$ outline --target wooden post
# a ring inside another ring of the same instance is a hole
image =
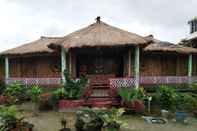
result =
[[[140,62],[139,64],[140,56],[140,51],[139,46],[136,46],[135,49],[135,57],[134,68],[135,82],[135,88],[139,88],[139,73],[140,69],[139,71],[140,65],[139,66]]]
[[[61,51],[61,72],[62,82],[65,83],[64,71],[66,70],[66,51],[62,46]]]
[[[132,69],[131,64],[131,49],[129,49],[128,54],[128,76],[131,77],[131,67]]]
[[[5,79],[6,81],[9,77],[9,58],[7,57],[5,57]]]
[[[191,81],[192,71],[192,54],[189,54],[188,63],[188,71],[189,83],[193,82]]]

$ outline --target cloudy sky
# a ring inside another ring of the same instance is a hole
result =
[[[196,6],[197,4],[197,0],[0,0],[0,51],[15,47],[30,41],[37,39],[41,36],[63,36],[71,32],[88,25],[94,22],[95,16],[101,16],[103,21],[107,23],[144,36],[146,35],[153,34],[156,38],[172,42],[178,42],[182,38],[186,37],[189,32],[189,26],[187,25],[187,21],[197,15],[197,10]]]

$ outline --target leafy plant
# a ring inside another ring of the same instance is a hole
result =
[[[0,120],[2,124],[0,128],[0,130],[7,131],[11,130],[12,129],[16,128],[17,123],[21,121],[22,121],[23,118],[19,112],[18,114],[16,107],[14,106],[8,106],[10,107],[2,106],[4,107],[0,107],[0,118],[1,118]]]
[[[165,85],[161,85],[157,91],[156,93],[156,97],[162,109],[170,110],[174,110],[175,108],[177,94],[175,90],[176,89],[174,89],[170,87]]]
[[[128,102],[132,102],[134,100],[143,100],[145,96],[145,92],[143,88],[135,89],[137,88],[131,89],[133,88],[121,88],[118,92],[118,93],[123,101]]]
[[[125,88],[121,88],[118,92],[119,95],[123,101],[130,102],[132,100],[131,93],[132,89]]]
[[[72,79],[71,78],[68,72],[66,70],[64,73],[66,81],[65,82],[63,86],[63,87],[65,91],[65,98],[67,99],[71,99],[71,100],[75,99],[79,99],[82,95],[85,87],[87,83],[87,78],[85,76],[81,76],[80,79],[76,80]]]
[[[194,98],[188,94],[185,94],[181,93],[177,95],[176,100],[176,106],[177,110],[186,111],[191,111],[197,107],[197,101],[194,99],[196,98]]]
[[[39,96],[42,92],[42,89],[41,88],[37,86],[34,86],[30,88],[28,92],[28,93],[30,96],[33,103],[38,103],[39,101]]]
[[[124,113],[124,109],[122,108],[119,109],[113,108],[109,110],[107,109],[101,109],[97,108],[93,109],[88,108],[84,108],[77,111],[77,117],[76,121],[75,126],[77,129],[77,131],[101,131],[101,128],[104,128],[111,131],[115,129],[119,129],[121,125],[122,126],[126,126],[126,125],[122,119],[121,121],[122,114]]]
[[[102,128],[104,123],[102,119],[100,118],[98,114],[102,112],[101,111],[96,109],[84,108],[82,110],[81,108],[78,112],[77,110],[76,117],[76,121],[75,126],[77,130],[78,131],[101,131],[101,127]]]
[[[129,109],[130,108],[134,111],[138,113],[142,113],[143,112],[145,108],[144,103],[143,101],[146,96],[145,93],[144,89],[142,87],[138,89],[134,88],[134,89],[125,88],[121,88],[118,93],[120,96],[122,100],[121,104]]]
[[[27,88],[26,90],[25,86],[18,82],[16,82],[7,86],[4,92],[5,95],[8,96],[11,103],[16,103],[16,102],[24,100],[26,96],[26,94]]]
[[[105,112],[101,115],[100,116],[104,123],[104,128],[105,128],[110,131],[118,131],[116,130],[120,128],[120,126],[126,126],[125,122],[121,119],[122,116],[124,112],[125,112],[123,108],[118,108],[120,109],[114,108],[113,108],[110,110]]]
[[[56,107],[56,106],[58,103],[58,101],[66,98],[65,89],[63,88],[58,88],[57,90],[53,91],[53,92],[50,98],[49,99],[50,104],[54,106],[52,107]]]
[[[192,83],[190,87],[192,87],[192,89],[197,89],[197,83]]]

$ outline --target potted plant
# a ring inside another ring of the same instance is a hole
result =
[[[84,108],[79,110],[76,113],[76,124],[75,122],[76,131],[101,131],[102,128],[104,123],[99,114],[103,113],[101,111],[101,110],[96,109]]]
[[[118,91],[119,97],[120,95],[122,102],[121,100],[121,105],[127,108],[128,109],[132,109],[136,112],[140,113],[144,111],[145,108],[143,99],[145,98],[145,93],[143,89],[144,88],[135,89],[137,88],[131,89],[133,88],[122,88]]]
[[[53,108],[53,106],[51,102],[50,101],[52,94],[51,92],[47,92],[45,93],[41,93],[39,97],[40,101],[39,99],[39,110],[44,111],[52,110]]]
[[[104,123],[103,127],[104,131],[119,131],[121,126],[125,125],[124,121],[122,120],[121,119],[122,116],[124,112],[125,112],[123,108],[115,109],[117,108],[112,108],[112,109],[104,113],[100,116],[104,122]]]
[[[76,114],[76,121],[75,126],[77,130],[78,131],[99,131],[103,130],[104,131],[119,131],[121,126],[127,126],[121,118],[122,114],[124,113],[124,109],[122,108],[119,109],[113,108],[110,110],[109,110],[105,108],[93,108],[95,109],[88,108],[85,108],[78,110]]]
[[[30,97],[32,102],[33,102],[34,108],[34,114],[37,114],[39,101],[40,99],[40,94],[42,93],[42,89],[38,86],[35,86],[31,87],[28,91],[28,93]]]
[[[53,91],[53,92],[49,99],[49,103],[53,106],[53,109],[57,109],[59,101],[64,100],[66,98],[65,89],[63,88],[58,88],[57,90]]]
[[[8,103],[11,104],[15,104],[23,102],[24,100],[28,99],[27,97],[28,95],[26,94],[27,90],[27,88],[19,82],[14,82],[16,83],[13,83],[7,86],[6,89],[5,89],[3,94],[8,98]]]
[[[193,111],[193,110],[195,107],[195,99],[191,96],[187,94],[183,94],[181,93],[177,95],[176,100],[176,114],[175,112],[176,117],[176,121],[179,122],[184,122],[185,118],[186,119],[188,112]]]
[[[16,107],[14,106],[8,106],[10,107],[2,106],[4,107],[0,107],[0,119],[1,117],[0,121],[1,123],[0,130],[3,131],[22,131],[20,130],[25,131],[32,131],[33,127],[33,125],[28,123],[24,121],[24,117],[18,112],[17,111]]]
[[[2,105],[6,103],[7,103],[7,97],[4,95],[0,95],[0,105]]]
[[[163,85],[159,86],[159,87],[156,92],[156,98],[161,108],[161,110],[174,111],[176,106],[175,103],[176,105],[176,99],[177,95],[176,90],[172,87],[166,85]]]
[[[66,70],[64,74],[65,76],[65,82],[63,86],[64,90],[64,98],[65,98],[64,100],[60,100],[59,103],[59,109],[61,110],[71,108],[71,109],[74,108],[81,106],[83,104],[84,100],[81,99],[82,96],[87,83],[87,78],[85,76],[81,76],[78,80],[75,80],[71,78],[67,71]]]

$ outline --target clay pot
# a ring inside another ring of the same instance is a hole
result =
[[[140,113],[144,112],[145,108],[144,102],[141,100],[134,100],[132,103],[132,107],[135,112]]]
[[[7,97],[3,95],[0,95],[0,105],[3,104],[5,104],[7,101]]]

